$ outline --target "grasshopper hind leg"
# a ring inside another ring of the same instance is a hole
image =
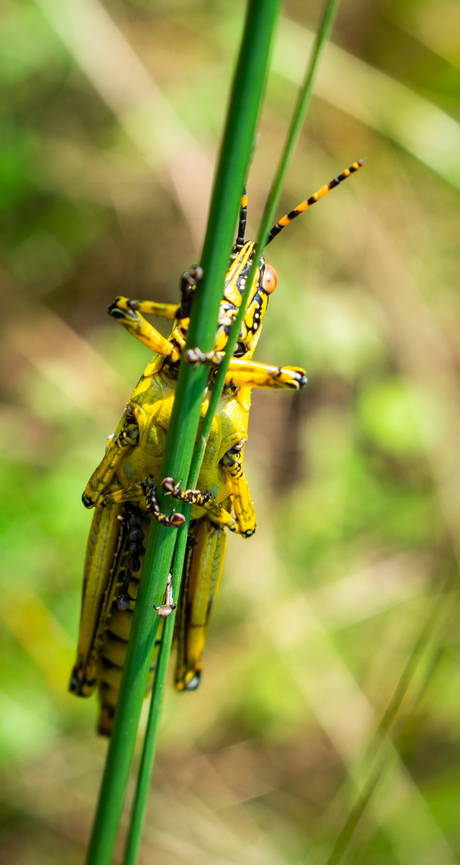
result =
[[[222,573],[227,538],[225,530],[205,517],[199,523],[196,532],[191,535],[185,566],[184,578],[176,624],[176,637],[177,655],[174,682],[176,689],[180,691],[192,691],[197,689],[200,683],[201,671],[201,659],[204,648],[214,600],[218,590]]]
[[[140,513],[135,504],[127,503],[124,508],[119,548],[115,560],[106,601],[107,611],[105,615],[98,649],[97,678],[100,706],[98,732],[102,735],[110,736],[118,697],[139,584],[142,561],[144,553],[143,541],[148,531],[150,518]],[[147,693],[151,690],[159,643],[157,639],[154,649],[147,686]]]
[[[191,679],[185,681],[184,686],[184,690],[189,691],[196,690],[199,686],[201,679],[201,670],[196,670],[194,674]]]

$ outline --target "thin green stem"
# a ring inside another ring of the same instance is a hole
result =
[[[124,859],[124,865],[135,865],[140,848],[144,818],[155,754],[159,723],[160,719],[169,659],[173,638],[176,615],[174,610],[165,621],[161,639],[150,704],[149,713],[132,811]],[[175,550],[172,577],[173,598],[177,600],[179,596],[183,569],[183,565],[187,544],[187,538],[190,517],[189,513],[186,523],[180,528]]]
[[[275,214],[284,181],[309,105],[320,60],[329,37],[340,0],[327,0],[307,68],[305,80],[299,93],[295,109],[291,121],[287,137],[267,199],[256,240],[256,250],[263,250],[270,230],[274,221]],[[231,329],[224,356],[220,365],[207,410],[200,432],[193,459],[189,483],[195,487],[211,429],[213,419],[224,384],[230,361],[234,351],[250,294],[252,284],[261,257],[255,254],[239,311]]]
[[[239,199],[249,161],[266,75],[270,45],[279,8],[279,0],[250,0],[234,82],[213,192],[201,264],[204,271],[204,279],[197,289],[191,313],[186,348],[201,345],[205,351],[213,347],[222,288],[238,212]],[[121,815],[159,618],[152,607],[162,603],[178,533],[153,520],[150,528],[141,581],[133,618],[114,723],[86,865],[110,865]],[[160,477],[186,478],[189,473],[208,373],[205,367],[195,369],[181,362]],[[164,512],[171,511],[171,502],[159,496]]]
[[[135,865],[139,849],[143,818],[153,763],[167,667],[167,661],[172,641],[173,615],[166,622],[161,642],[160,653],[155,678],[146,733],[125,856],[124,865]],[[285,146],[267,202],[257,240],[257,249],[262,248],[271,225],[283,182],[308,106],[312,91],[313,83],[322,50],[330,32],[339,0],[327,3],[310,61],[304,86],[300,92]],[[225,360],[220,370],[198,440],[188,480],[189,487],[196,486],[218,400],[223,388],[225,376],[241,324],[258,260],[256,260],[238,316],[231,332]],[[173,575],[173,584],[175,592],[179,591],[186,540],[182,541],[184,550],[179,552],[179,545],[184,537],[184,526],[176,548]]]
[[[399,740],[410,723],[442,656],[443,648],[437,647],[423,679],[412,701],[412,710],[408,711],[399,729],[393,733],[403,704],[425,651],[430,645],[442,614],[447,612],[447,620],[451,615],[452,592],[456,579],[456,574],[449,573],[445,579],[438,594],[432,603],[428,616],[417,638],[387,707],[363,755],[361,774],[367,773],[367,777],[335,841],[326,865],[339,865],[349,846],[358,825],[367,808],[384,772],[388,767],[388,760],[382,752],[389,738],[396,749]],[[450,630],[450,625],[443,620],[443,627],[438,630],[443,634]]]
[[[310,102],[321,58],[330,36],[340,0],[326,0],[310,58],[304,83],[299,93],[295,109],[291,121],[287,138],[268,197],[260,230],[262,249],[265,244],[268,232],[274,221],[275,211],[296,144],[298,140]]]

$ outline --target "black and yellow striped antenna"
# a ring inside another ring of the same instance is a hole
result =
[[[302,202],[288,214],[282,217],[270,231],[265,246],[267,246],[279,233],[287,225],[295,218],[308,209],[315,203],[325,196],[334,188],[353,173],[360,169],[365,164],[365,159],[361,159],[353,164],[330,182],[312,195],[310,198]]]
[[[235,247],[241,248],[244,244],[244,239],[246,227],[247,215],[247,209],[248,201],[246,193],[246,187],[244,187],[243,194],[241,200],[240,207],[238,228],[237,235],[235,243]]]

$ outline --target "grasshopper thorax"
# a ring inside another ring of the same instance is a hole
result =
[[[234,246],[224,284],[223,298],[220,304],[214,352],[223,352],[227,344],[231,328],[240,308],[250,270],[252,265],[255,243],[251,241]],[[254,278],[247,306],[234,353],[235,357],[251,359],[260,335],[262,322],[268,305],[269,296],[275,289],[277,282],[276,271],[261,256]],[[179,317],[169,339],[181,354],[186,344],[189,319]],[[176,378],[178,370],[178,361],[167,358],[162,361],[162,367],[169,376]]]
[[[250,270],[252,265],[255,246],[254,242],[248,241],[241,247],[235,246],[232,254],[230,266],[227,272],[224,285],[224,296],[220,306],[215,351],[223,351],[227,343],[231,327],[240,307]],[[262,322],[268,305],[269,295],[275,290],[277,279],[276,274],[273,268],[261,257],[260,262],[255,274],[246,310],[234,355],[238,357],[252,357],[260,334]]]

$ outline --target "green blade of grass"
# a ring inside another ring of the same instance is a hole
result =
[[[295,109],[291,121],[286,141],[267,199],[256,240],[256,249],[262,252],[275,217],[275,213],[284,181],[309,105],[320,60],[330,35],[340,0],[326,0],[317,34],[308,64],[304,83],[299,93]],[[256,270],[259,264],[259,256],[255,254],[238,314],[233,324],[209,403],[208,409],[201,428],[193,459],[189,482],[190,487],[196,486],[201,464],[205,451],[218,401],[222,392],[230,361],[234,351],[245,312]]]
[[[415,642],[394,690],[393,694],[362,756],[360,774],[364,778],[362,786],[343,825],[336,838],[332,849],[325,865],[339,865],[347,851],[360,821],[369,805],[372,797],[384,774],[388,769],[392,754],[388,752],[388,744],[392,743],[398,753],[398,742],[410,724],[431,678],[434,674],[444,650],[444,646],[436,646],[421,682],[412,698],[412,706],[405,711],[405,715],[401,718],[403,705],[413,683],[417,670],[434,640],[436,630],[443,634],[449,633],[452,626],[452,594],[457,588],[457,569],[447,574],[436,596],[432,602],[425,622]]]
[[[213,347],[219,306],[238,210],[240,197],[250,156],[266,75],[270,45],[279,8],[279,0],[250,0],[240,52],[235,75],[212,198],[201,263],[205,276],[196,291],[192,309],[186,347],[200,346],[206,351]],[[158,622],[153,606],[162,604],[177,536],[176,531],[152,520],[122,678],[118,702],[86,865],[110,865],[120,820]],[[188,478],[200,417],[200,412],[208,375],[206,367],[196,369],[181,363],[160,477]],[[167,512],[171,510],[171,503],[160,496],[160,506]]]
[[[125,854],[124,865],[135,865],[139,849],[143,818],[153,764],[169,654],[173,637],[174,614],[168,618],[163,632],[151,700],[149,714]],[[329,36],[337,9],[339,0],[327,0],[321,20],[315,45],[310,58],[304,84],[299,94],[286,142],[274,180],[271,187],[257,239],[257,248],[261,250],[274,220],[274,214],[289,163],[307,111],[321,55]],[[233,326],[223,362],[213,390],[197,443],[187,484],[191,489],[196,486],[217,403],[223,388],[225,375],[237,339],[258,260],[255,258],[238,316]],[[178,598],[186,540],[186,525],[181,531],[176,549],[173,576],[174,597]],[[181,544],[184,550],[178,550]]]

